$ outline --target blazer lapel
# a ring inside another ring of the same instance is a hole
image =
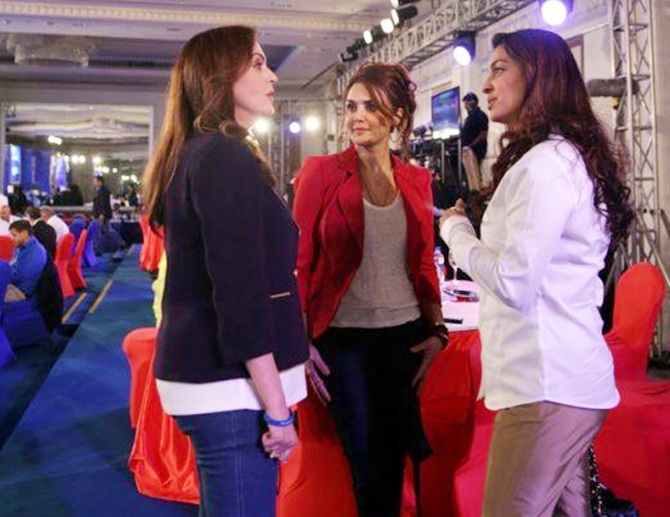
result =
[[[362,189],[357,169],[357,155],[354,147],[352,146],[340,155],[340,165],[345,173],[345,177],[336,195],[337,205],[343,217],[361,256],[363,251],[364,215],[363,206]]]

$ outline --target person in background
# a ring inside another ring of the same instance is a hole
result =
[[[26,216],[32,227],[34,237],[43,245],[48,254],[51,259],[54,259],[56,250],[57,238],[55,229],[41,219],[41,213],[39,208],[30,206],[25,210]]]
[[[57,244],[66,234],[70,233],[68,225],[57,215],[55,213],[51,207],[47,206],[41,206],[40,211],[42,220],[43,220],[55,230],[57,238]]]
[[[346,126],[352,146],[341,154],[308,158],[297,175],[294,214],[301,231],[297,274],[303,308],[312,342],[308,375],[317,393],[330,407],[351,469],[359,516],[399,516],[404,457],[409,452],[417,462],[431,453],[421,427],[416,391],[437,353],[447,344],[448,336],[441,312],[441,301],[433,255],[434,239],[430,172],[405,162],[409,156],[408,141],[416,105],[414,94],[415,86],[403,65],[369,63],[360,67],[349,82],[343,100]],[[392,156],[389,143],[394,132],[400,142],[403,158]]]
[[[84,205],[83,196],[78,184],[72,183],[69,188],[70,192],[70,202],[71,206],[80,206]]]
[[[468,92],[462,99],[465,107],[468,114],[461,130],[461,145],[464,147],[469,147],[475,155],[480,165],[487,152],[487,143],[489,120],[487,116],[479,106],[477,95],[472,92]]]
[[[9,235],[10,233],[9,228],[11,223],[15,221],[21,219],[11,214],[12,213],[10,208],[8,205],[0,206],[0,235]]]
[[[103,222],[107,222],[112,219],[112,209],[109,190],[105,184],[103,176],[99,175],[95,177],[95,194],[93,202],[93,217],[99,219]]]
[[[164,228],[167,269],[155,365],[158,392],[165,412],[173,416],[194,445],[200,484],[201,516],[274,516],[278,469],[277,460],[286,461],[298,441],[293,416],[289,408],[306,396],[305,362],[308,358],[308,342],[302,319],[294,271],[299,235],[288,208],[275,189],[276,179],[249,130],[257,118],[274,114],[274,86],[276,79],[252,28],[236,26],[211,29],[192,37],[179,53],[172,71],[164,125],[157,150],[147,168],[143,188],[151,225]]]
[[[528,29],[494,36],[489,75],[483,86],[492,120],[507,125],[501,139],[502,151],[492,170],[491,196],[482,221],[480,240],[464,214],[464,203],[459,201],[441,217],[441,233],[458,263],[481,287],[480,320],[482,375],[482,391],[487,408],[497,411],[488,459],[483,516],[488,517],[552,516],[589,517],[589,473],[587,452],[608,411],[620,401],[615,385],[612,356],[602,336],[602,322],[598,309],[603,297],[603,285],[598,276],[608,251],[626,239],[633,216],[620,153],[607,136],[608,131],[592,112],[589,96],[571,50],[562,38],[549,31]]]
[[[26,196],[21,185],[13,185],[13,192],[10,193],[8,201],[9,206],[13,214],[24,214],[25,209],[28,205],[28,201]]]
[[[47,253],[45,249],[33,235],[32,227],[27,220],[17,220],[10,225],[10,232],[14,245],[14,253],[10,263],[11,275],[4,302],[10,302],[23,300],[33,295],[37,286],[40,276],[47,262]]]

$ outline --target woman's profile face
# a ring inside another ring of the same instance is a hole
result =
[[[526,93],[527,83],[521,66],[515,61],[511,57],[502,45],[498,45],[493,51],[490,62],[490,72],[484,84],[483,91],[488,96],[488,107],[490,119],[495,122],[511,125],[517,120],[520,114]]]
[[[277,76],[268,68],[266,57],[259,43],[257,41],[254,45],[250,66],[233,85],[234,116],[237,123],[246,128],[251,127],[260,116],[272,116],[274,112],[274,84],[277,80]]]
[[[348,91],[345,102],[345,125],[354,144],[366,147],[370,147],[383,142],[387,143],[392,129],[390,123],[383,114],[377,103],[372,97],[365,86],[360,83],[355,83]]]

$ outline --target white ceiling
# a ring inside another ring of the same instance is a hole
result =
[[[338,55],[367,29],[390,15],[390,0],[124,0],[118,1],[96,0],[0,0],[0,81],[11,82],[66,83],[96,83],[153,86],[162,91],[167,80],[171,63],[184,42],[198,32],[216,26],[234,24],[250,25],[259,28],[259,38],[270,60],[278,63],[278,93],[280,97],[320,97],[325,87],[334,77]],[[136,140],[138,132],[148,133],[148,114],[133,112],[133,107],[44,105],[24,104],[12,106],[12,118],[6,121],[11,134],[37,138],[50,134],[91,141],[115,141],[121,138]],[[96,49],[87,68],[21,66],[14,64],[12,55],[5,47],[3,39],[11,33],[82,36],[94,39]],[[421,18],[430,13],[433,0],[423,0],[417,4]]]
[[[217,25],[242,24],[259,27],[259,39],[264,46],[290,46],[290,55],[279,67],[279,91],[322,87],[333,75],[320,75],[338,60],[338,55],[367,29],[390,14],[390,0],[236,0],[172,0],[126,1],[85,0],[0,1],[0,34],[21,33],[89,36],[96,39],[98,50],[92,57],[92,65],[89,69],[60,71],[29,69],[0,64],[0,75],[7,80],[39,80],[47,76],[52,80],[63,81],[71,80],[109,83],[115,75],[125,82],[136,74],[140,83],[165,81],[167,66],[183,43],[197,32]],[[131,69],[110,65],[109,61],[124,62],[154,62],[163,66],[139,73],[142,67]],[[424,0],[418,4],[421,17],[431,11],[431,0]],[[104,64],[115,69],[114,74],[103,73]],[[101,66],[93,66],[96,61],[102,61]],[[10,60],[5,50],[5,62]]]

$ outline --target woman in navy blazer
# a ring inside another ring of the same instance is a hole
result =
[[[301,229],[298,259],[298,281],[303,309],[312,343],[307,371],[312,385],[322,400],[329,403],[351,469],[359,515],[395,516],[399,514],[404,455],[410,452],[420,459],[430,452],[421,430],[415,391],[436,354],[443,348],[448,338],[442,317],[437,277],[433,257],[433,227],[430,173],[391,155],[390,142],[392,132],[400,137],[405,156],[415,108],[414,85],[401,65],[367,64],[362,66],[351,80],[345,94],[345,123],[353,145],[346,152],[307,160],[297,175],[294,215]]]
[[[200,486],[201,515],[263,517],[274,515],[277,480],[277,459],[285,461],[298,441],[289,407],[306,396],[305,363],[308,357],[307,338],[302,319],[294,273],[297,255],[298,231],[288,208],[275,189],[275,179],[248,130],[258,116],[273,114],[275,74],[271,71],[253,30],[246,27],[219,27],[194,36],[181,51],[173,68],[164,127],[158,149],[147,171],[146,192],[150,223],[164,227],[167,269],[155,366],[158,391],[164,411],[176,418],[181,429],[189,436],[195,449]]]

